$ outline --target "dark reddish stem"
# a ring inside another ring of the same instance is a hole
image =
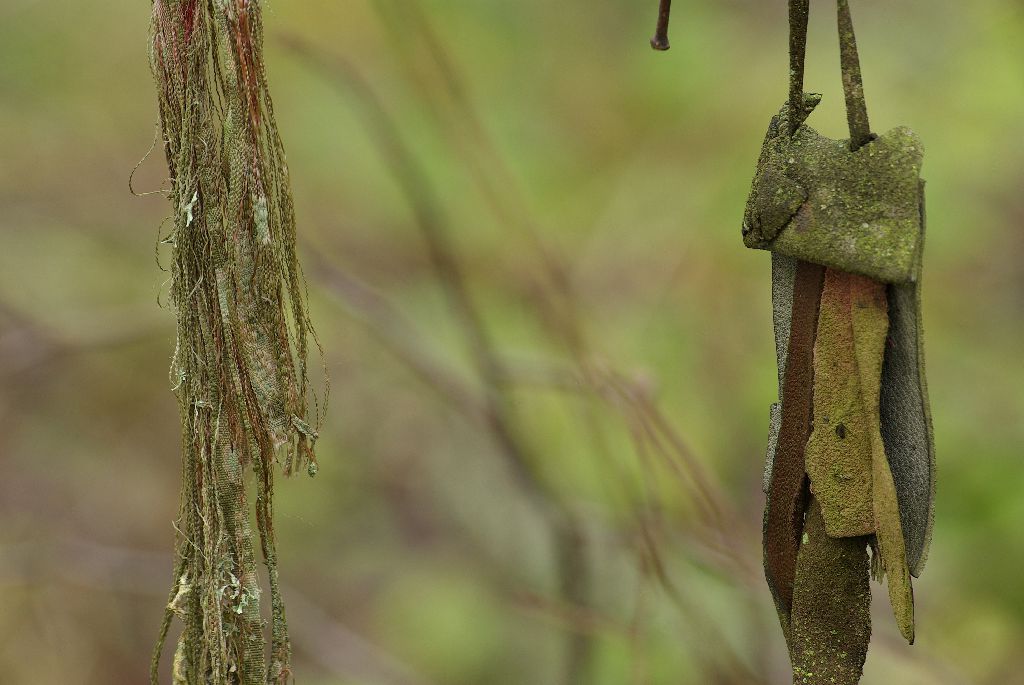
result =
[[[650,42],[653,49],[661,51],[667,51],[670,47],[668,34],[671,6],[671,0],[660,0],[659,16],[655,35]]]

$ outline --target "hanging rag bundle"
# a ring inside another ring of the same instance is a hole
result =
[[[773,405],[765,481],[764,554],[766,575],[789,647],[795,683],[855,685],[860,679],[871,633],[869,571],[887,579],[890,600],[900,632],[911,644],[914,639],[914,602],[911,581],[924,567],[933,521],[934,453],[922,348],[920,289],[924,235],[924,184],[920,177],[924,149],[913,131],[900,127],[877,137],[870,132],[853,27],[847,0],[838,0],[841,57],[851,139],[840,141],[825,138],[804,124],[821,96],[802,93],[809,0],[790,0],[791,97],[769,126],[745,214],[742,231],[746,246],[772,251],[773,300],[779,375],[779,404]]]
[[[179,403],[182,426],[182,489],[177,531],[174,583],[153,661],[151,679],[156,683],[162,647],[175,616],[183,623],[173,660],[174,683],[281,683],[289,680],[291,650],[279,584],[272,509],[274,470],[280,464],[286,475],[301,467],[315,474],[315,427],[311,427],[307,403],[307,338],[312,335],[303,300],[304,286],[295,254],[295,224],[288,171],[274,116],[263,63],[261,10],[258,0],[153,0],[150,47],[151,66],[157,83],[162,140],[169,166],[173,229],[164,241],[172,246],[170,297],[177,314],[177,339],[170,376]],[[270,598],[269,652],[260,608],[261,586],[257,554],[265,566]]]

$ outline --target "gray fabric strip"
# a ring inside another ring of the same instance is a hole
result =
[[[934,519],[933,503],[935,485],[934,451],[923,359],[920,308],[920,286],[916,283],[889,286],[891,324],[885,359],[881,395],[881,428],[887,456],[896,486],[908,562],[912,575],[918,577],[925,563]]]
[[[768,493],[781,424],[783,393],[783,381],[788,350],[791,323],[794,281],[797,261],[793,258],[772,252],[772,299],[778,374],[778,402],[771,405],[770,412],[770,431],[763,477],[763,491]]]

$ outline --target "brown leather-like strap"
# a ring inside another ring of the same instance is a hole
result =
[[[804,450],[811,432],[813,412],[813,354],[818,315],[825,271],[824,267],[806,262],[798,262],[795,277],[790,335],[783,387],[782,419],[765,514],[764,545],[766,577],[779,611],[787,624],[792,604],[796,562],[803,525],[806,494],[806,480]]]
[[[789,0],[789,14],[790,34],[789,38],[790,78],[789,84],[790,124],[789,134],[793,135],[802,121],[806,118],[803,114],[805,110],[803,89],[806,58],[806,51],[809,17],[809,6],[810,0]]]
[[[848,0],[837,0],[837,10],[843,87],[845,96],[847,115],[851,137],[850,146],[855,151],[872,140],[864,92],[859,58],[854,27]],[[797,114],[805,112],[803,94],[810,0],[789,0],[789,103],[791,112]],[[792,136],[805,117],[791,115],[789,132]]]
[[[856,38],[848,0],[837,0],[841,68],[850,136],[850,148],[855,151],[872,140]]]

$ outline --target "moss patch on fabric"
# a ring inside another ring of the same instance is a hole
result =
[[[872,534],[876,528],[873,507],[871,421],[876,418],[869,414],[863,401],[854,351],[854,333],[851,315],[853,303],[853,281],[860,277],[828,268],[823,289],[814,354],[814,417],[813,430],[807,444],[805,460],[812,491],[820,505],[828,534],[834,537],[852,537]]]
[[[827,534],[821,508],[813,497],[808,508],[797,564],[790,636],[795,685],[856,685],[860,680],[871,636],[869,565],[866,538],[835,538]]]
[[[771,250],[780,254],[871,277],[882,282],[903,283],[916,277],[922,229],[920,215],[920,172],[923,159],[923,144],[910,128],[895,128],[853,152],[848,141],[828,139],[802,123],[790,137],[788,104],[769,126],[743,220],[743,240],[748,247]],[[806,117],[821,99],[808,96]]]

